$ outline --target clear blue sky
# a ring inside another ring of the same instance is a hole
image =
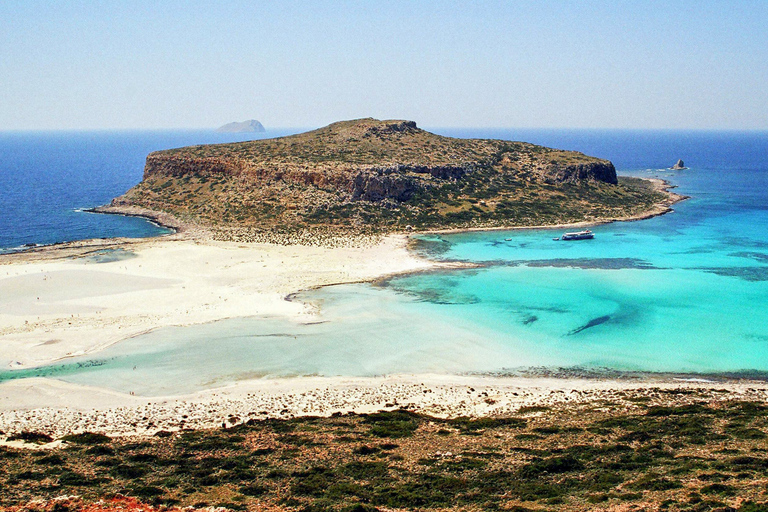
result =
[[[407,118],[432,127],[530,127],[768,129],[768,1],[476,1],[240,1],[42,1],[10,0],[0,3],[0,130],[32,129],[189,128],[210,127],[256,117],[268,127],[310,127],[357,117]]]

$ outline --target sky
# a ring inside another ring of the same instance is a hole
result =
[[[768,130],[768,1],[692,1],[427,1],[271,1],[263,0],[194,1],[62,1],[10,0],[0,3],[0,130],[139,129],[213,128],[232,121],[258,119],[267,127],[319,127],[338,120],[366,117],[415,120],[420,126],[445,127],[695,129]]]

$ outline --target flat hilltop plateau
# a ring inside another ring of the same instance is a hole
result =
[[[171,216],[175,227],[192,226],[212,231],[216,239],[243,241],[301,240],[305,233],[378,234],[416,230],[459,229],[553,225],[621,219],[663,212],[676,198],[648,180],[617,177],[613,163],[576,152],[553,149],[522,142],[484,139],[460,139],[437,135],[419,128],[413,121],[362,119],[335,123],[323,128],[291,136],[237,143],[193,146],[151,153],[147,158],[142,182],[99,211],[145,215],[166,223]]]

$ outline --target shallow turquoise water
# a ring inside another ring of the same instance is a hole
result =
[[[305,375],[379,375],[397,373],[504,372],[533,367],[599,369],[681,373],[768,372],[768,165],[766,161],[767,134],[729,135],[713,150],[711,135],[689,136],[681,143],[691,155],[708,155],[708,162],[698,165],[686,159],[692,169],[675,173],[641,166],[622,170],[633,175],[666,177],[694,199],[676,205],[674,213],[643,221],[597,226],[594,241],[553,242],[562,230],[469,233],[422,237],[418,250],[431,258],[472,261],[483,265],[478,269],[424,274],[395,278],[381,286],[355,284],[330,287],[302,294],[296,300],[312,301],[322,308],[317,323],[303,325],[276,318],[245,318],[192,327],[163,329],[120,343],[89,359],[27,371],[0,373],[0,379],[44,375],[149,395],[188,392],[248,378]],[[617,162],[660,158],[653,151],[653,138],[636,142],[626,133],[624,153],[606,156]],[[615,141],[620,135],[593,134],[607,149],[623,147]]]

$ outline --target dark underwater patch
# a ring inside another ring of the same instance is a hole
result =
[[[99,264],[123,261],[137,257],[136,253],[120,248],[114,249],[105,249],[96,251],[88,255],[83,257],[83,259],[89,262]]]
[[[481,301],[476,295],[453,293],[450,289],[434,288],[426,288],[428,289],[410,290],[401,290],[417,297],[419,301],[445,305],[475,304]]]
[[[539,268],[542,267],[567,268],[592,269],[614,270],[629,269],[659,269],[645,260],[637,258],[578,258],[574,259],[560,258],[545,260],[533,260],[525,262],[513,262],[515,267],[521,264],[531,267]]]
[[[574,335],[579,333],[585,330],[605,323],[612,319],[610,315],[605,315],[603,316],[597,317],[590,320],[585,324],[575,329],[568,333],[568,335]]]
[[[728,256],[733,257],[746,258],[763,263],[768,263],[768,254],[763,253],[759,252],[741,251],[742,252],[737,252],[728,254]]]
[[[411,248],[416,252],[427,257],[439,257],[449,252],[453,244],[450,242],[442,238],[432,238],[428,239],[420,238],[413,239]]]
[[[526,309],[534,311],[557,313],[570,313],[571,309],[558,306],[531,306]]]
[[[711,245],[704,246],[694,247],[684,251],[680,251],[669,253],[674,255],[687,254],[708,254],[713,253],[717,251],[717,246]]]
[[[90,368],[103,366],[107,364],[109,360],[103,359],[98,360],[89,360],[72,363],[58,364],[25,369],[0,371],[0,382],[26,378],[39,377],[58,377],[77,373]]]
[[[761,282],[768,281],[768,267],[701,267],[696,269],[722,276],[731,277],[735,277],[752,282]]]
[[[753,239],[744,237],[726,237],[723,241],[726,245],[731,246],[749,247],[756,249],[768,249],[768,242]]]

